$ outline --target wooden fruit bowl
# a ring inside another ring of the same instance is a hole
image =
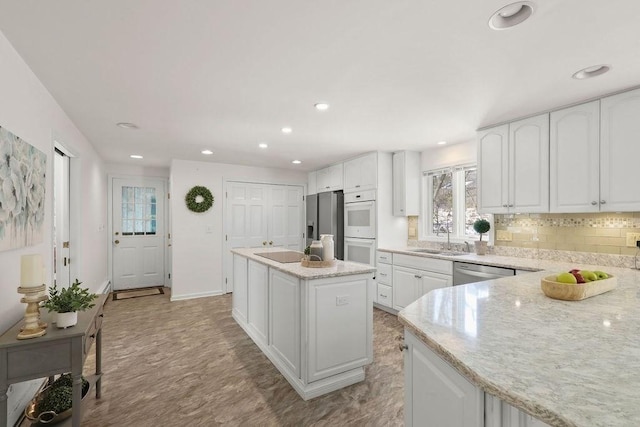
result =
[[[617,288],[617,278],[613,276],[609,276],[609,278],[580,284],[571,284],[556,282],[555,280],[556,276],[547,276],[541,280],[541,287],[545,295],[550,298],[568,301],[578,301],[604,293]]]

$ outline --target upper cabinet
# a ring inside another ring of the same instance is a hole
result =
[[[309,195],[318,193],[317,188],[317,171],[313,171],[308,173],[308,183],[307,194]]]
[[[344,192],[360,191],[367,190],[376,189],[377,185],[377,153],[374,152],[348,161],[344,162]]]
[[[599,212],[600,208],[600,156],[599,152],[600,144],[600,101],[593,101],[588,103],[550,113],[550,212],[557,213]]]
[[[317,192],[334,191],[343,189],[343,164],[339,163],[317,171],[316,176]]]
[[[420,172],[420,152],[415,152],[404,151],[393,154],[393,215],[405,217],[419,215],[419,208],[420,194],[419,190]]]
[[[640,89],[601,99],[600,152],[600,211],[640,211],[640,188],[634,178],[640,156]]]
[[[511,212],[536,213],[549,212],[549,114],[544,114],[482,131],[478,134],[479,204],[480,211],[486,213],[507,213]]]

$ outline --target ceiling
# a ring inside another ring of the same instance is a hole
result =
[[[426,150],[442,139],[454,144],[471,140],[480,127],[569,104],[640,84],[640,2],[636,0],[537,0],[534,15],[519,26],[496,32],[486,24],[492,14],[511,0],[326,0],[320,1],[298,0],[93,0],[0,0],[0,29],[106,162],[166,167],[173,158],[295,169],[309,171],[369,150]],[[612,71],[594,79],[572,80],[572,73],[594,64],[611,64]],[[316,102],[329,102],[330,109],[321,113],[313,107]],[[134,122],[138,130],[119,129],[117,122]],[[294,131],[286,136],[280,130],[289,125]],[[202,156],[202,149],[211,149],[214,155]],[[129,159],[130,154],[144,155],[142,160]],[[262,141],[270,144],[266,150],[257,147]],[[304,163],[293,166],[292,159],[300,159]]]

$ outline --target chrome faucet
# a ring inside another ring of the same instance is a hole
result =
[[[470,246],[468,241],[464,241],[464,243],[466,246],[466,252],[469,253],[470,253]]]

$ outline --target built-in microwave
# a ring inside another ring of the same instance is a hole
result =
[[[376,246],[376,240],[374,239],[351,238],[345,237],[344,242],[344,257],[345,261],[350,261],[375,266]]]
[[[344,213],[345,217],[344,226],[344,237],[348,237],[376,239],[376,212],[375,191],[364,191],[366,192],[344,194]]]

